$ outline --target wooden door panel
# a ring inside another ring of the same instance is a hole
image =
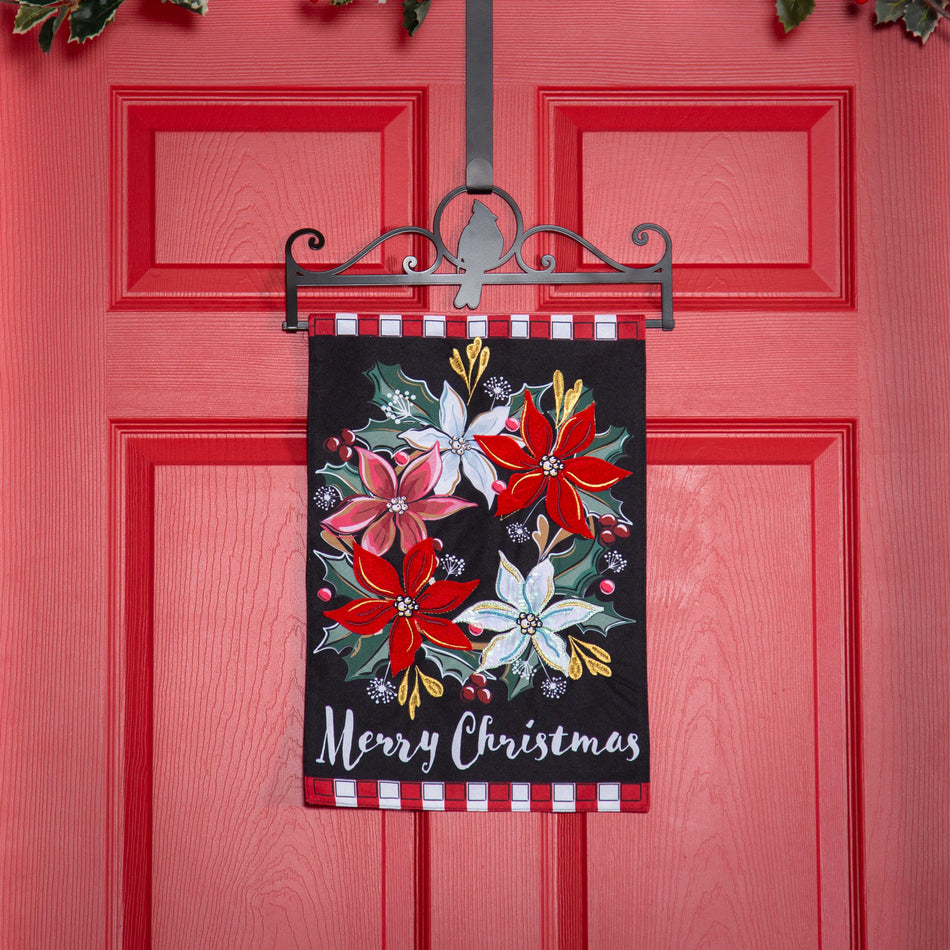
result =
[[[301,644],[306,346],[280,334],[282,244],[289,228],[320,226],[330,242],[314,259],[332,266],[388,226],[429,223],[440,196],[464,179],[463,4],[441,3],[412,41],[400,36],[395,6],[217,2],[205,19],[147,0],[125,5],[102,39],[39,56],[30,39],[9,36],[13,9],[3,9],[2,360],[0,676],[0,944],[12,950],[202,946],[573,947],[775,947],[942,950],[950,933],[946,649],[948,535],[945,292],[948,190],[943,29],[921,50],[895,28],[871,29],[864,6],[821,4],[803,28],[780,38],[768,13],[731,0],[701,23],[667,0],[644,16],[614,2],[496,10],[496,181],[519,200],[527,222],[572,225],[623,260],[635,260],[629,229],[651,218],[671,229],[676,250],[677,332],[648,339],[650,440],[650,680],[655,758],[651,813],[636,816],[361,814],[303,809],[298,786]],[[568,289],[486,289],[486,310],[579,309],[638,297]],[[311,296],[310,308],[445,311],[452,293],[360,290]],[[402,247],[364,265],[398,270]]]

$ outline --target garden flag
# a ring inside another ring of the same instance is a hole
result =
[[[649,774],[645,637],[645,363],[641,321],[605,315],[450,319],[341,314],[310,318],[308,632],[304,755],[306,802],[319,805],[440,810],[567,811],[647,811]]]

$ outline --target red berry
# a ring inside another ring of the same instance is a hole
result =
[[[401,450],[396,452],[394,456],[394,460],[397,465],[404,465],[408,463],[409,459],[408,454],[404,451]]]
[[[432,538],[433,546],[435,551],[441,551],[444,546],[442,541],[437,538]]]
[[[486,686],[487,682],[487,676],[483,673],[477,672],[471,675],[470,680],[472,684],[479,688]]]
[[[630,534],[629,526],[621,523],[612,530],[616,537],[626,539]]]
[[[477,698],[484,704],[490,703],[491,698],[491,694],[490,690],[485,687],[477,689]]]
[[[339,456],[341,460],[345,462],[349,460],[354,454],[354,450],[350,447],[346,445],[342,445],[339,449]]]
[[[491,483],[491,488],[493,492],[500,493],[505,490],[506,486],[506,482],[500,480],[496,480]]]
[[[475,699],[476,693],[475,687],[467,683],[460,691],[460,696],[463,701],[469,702]]]
[[[599,517],[599,523],[605,528],[613,528],[617,523],[617,519],[613,515],[607,514]]]
[[[505,428],[509,431],[513,432],[518,430],[520,427],[520,422],[518,418],[514,417],[509,417],[505,422]]]
[[[615,590],[615,583],[609,579],[605,579],[600,582],[599,587],[600,590],[603,594],[608,595],[612,594]]]
[[[601,542],[606,545],[614,544],[615,539],[615,534],[608,530],[605,530],[600,533],[599,537]]]
[[[356,437],[354,432],[349,429],[343,429],[341,433],[341,437],[343,442],[351,446],[355,441]]]
[[[324,443],[324,447],[331,452],[335,452],[339,449],[341,444],[340,439],[333,437],[327,438]]]
[[[477,637],[481,635],[483,631],[483,627],[477,624],[469,624],[468,627],[469,631],[473,636]]]
[[[320,600],[324,602],[329,602],[332,598],[333,594],[330,588],[326,587],[323,587],[318,590],[317,595]]]

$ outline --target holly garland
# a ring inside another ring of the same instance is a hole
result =
[[[950,19],[950,14],[946,9],[950,0],[875,0],[875,21],[879,24],[903,21],[906,30],[918,38],[923,44],[934,31],[940,19]],[[787,33],[802,23],[813,12],[817,0],[774,0],[778,18]],[[852,0],[858,4],[864,4],[868,0]]]
[[[30,0],[0,0],[1,2],[17,6],[13,32],[18,35],[36,29],[39,45],[45,53],[49,52],[54,38],[61,26],[68,21],[69,27],[68,41],[83,43],[99,35],[114,19],[119,8],[126,0],[50,0],[46,2],[34,2]],[[411,36],[423,24],[432,0],[405,0],[402,4],[403,25]],[[162,0],[185,8],[202,15],[207,14],[209,0]],[[330,6],[348,6],[354,0],[329,0]]]
[[[628,560],[620,550],[632,527],[610,488],[631,474],[620,466],[629,432],[613,425],[597,432],[594,393],[578,379],[568,388],[559,369],[548,383],[526,382],[516,387],[503,377],[486,374],[492,353],[477,337],[461,353],[453,347],[439,397],[399,366],[376,363],[364,374],[374,387],[365,425],[325,436],[323,446],[334,458],[315,471],[319,481],[311,502],[318,512],[321,545],[311,551],[323,574],[317,597],[323,604],[324,634],[314,652],[331,651],[342,656],[346,681],[367,680],[367,693],[376,704],[398,700],[412,720],[425,698],[440,699],[452,680],[462,700],[487,703],[535,689],[555,701],[581,676],[611,677],[610,631],[631,622],[610,600]],[[450,549],[438,536],[463,540],[453,519],[459,513],[500,522],[509,554],[495,548],[486,569],[467,565],[463,550]],[[478,387],[492,408],[471,417],[467,406]]]
[[[97,36],[113,21],[124,0],[51,0],[47,3],[30,0],[0,0],[0,2],[17,6],[13,32],[19,34],[36,29],[39,46],[48,54],[55,35],[65,22],[69,23],[69,42],[84,42]],[[907,31],[925,43],[941,19],[950,19],[949,0],[875,0],[875,21],[879,24],[902,21]],[[775,0],[777,16],[787,33],[802,23],[815,10],[816,0]],[[432,0],[404,0],[400,5],[404,30],[412,35],[420,28],[429,11]],[[208,0],[162,0],[204,15],[208,8]],[[325,0],[333,7],[350,6],[355,0]],[[842,0],[864,5],[869,0]],[[310,0],[318,4],[324,0]],[[376,0],[382,5],[387,0]]]

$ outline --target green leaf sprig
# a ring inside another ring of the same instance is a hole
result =
[[[903,21],[906,30],[918,38],[923,44],[934,31],[940,19],[950,20],[950,13],[947,9],[950,0],[875,0],[875,20],[877,24]],[[779,20],[787,33],[802,23],[815,9],[815,0],[775,0],[776,12]],[[857,0],[859,4],[865,0]]]

